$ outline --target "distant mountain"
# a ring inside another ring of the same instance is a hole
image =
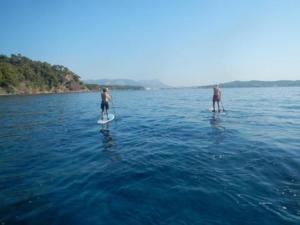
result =
[[[96,80],[84,80],[85,83],[90,84],[107,85],[116,85],[133,86],[140,86],[139,83],[133,80],[127,79],[98,79]]]
[[[142,81],[138,81],[138,83],[146,88],[170,88],[170,86],[165,84],[158,80],[140,80]]]
[[[287,80],[269,81],[264,81],[253,80],[249,81],[235,81],[223,83],[219,84],[224,88],[240,88],[259,87],[300,87],[300,80]],[[203,86],[198,86],[198,88],[211,88],[215,86],[216,85],[207,85]]]
[[[98,91],[103,88],[107,88],[111,90],[145,90],[145,88],[141,86],[122,85],[104,85],[94,84],[88,83],[90,84],[85,84],[87,88],[91,91]]]
[[[167,88],[171,87],[167,85],[158,80],[143,80],[137,81],[129,79],[98,79],[96,80],[85,80],[84,82],[88,84],[94,84],[112,86],[112,85],[123,86],[132,86],[148,88],[154,89],[157,88]]]

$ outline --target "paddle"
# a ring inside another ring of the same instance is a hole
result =
[[[115,105],[114,107],[114,105],[112,95],[111,98],[112,107],[115,117],[116,117]]]
[[[221,104],[222,107],[224,113],[225,111],[225,110],[223,106],[222,100],[221,101],[220,100]]]

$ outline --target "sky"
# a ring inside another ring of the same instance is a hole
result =
[[[138,80],[158,79],[167,84],[174,86],[190,86],[211,84],[236,80],[275,80],[286,79],[295,80],[300,78],[300,1],[282,0],[172,0],[61,0],[0,0],[0,54],[10,55],[18,53],[35,60],[46,61],[52,64],[64,65],[80,76],[83,80],[104,78],[113,79],[124,78]]]

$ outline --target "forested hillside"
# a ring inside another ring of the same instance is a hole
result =
[[[60,65],[52,65],[46,62],[34,61],[19,54],[17,55],[12,55],[9,57],[4,55],[0,55],[0,94],[23,94],[40,93],[59,92],[76,91],[87,90],[86,86],[80,81],[80,77],[65,67]]]

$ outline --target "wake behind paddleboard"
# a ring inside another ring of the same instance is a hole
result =
[[[108,114],[108,120],[106,115],[105,114],[103,119],[104,120],[100,119],[96,122],[99,124],[105,124],[111,122],[113,119],[114,121],[115,116],[112,114]]]

